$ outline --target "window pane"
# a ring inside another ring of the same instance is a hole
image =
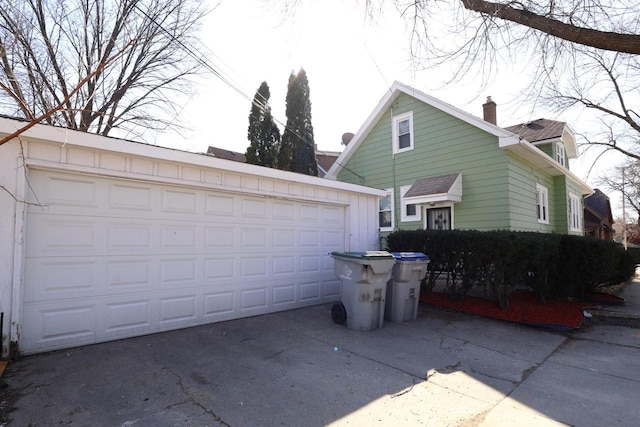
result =
[[[392,226],[391,221],[391,211],[382,211],[380,212],[379,213],[379,227],[390,227]]]
[[[401,135],[409,134],[410,132],[410,121],[409,119],[398,122],[398,135],[403,136]]]
[[[415,216],[416,214],[416,205],[414,204],[410,204],[406,205],[406,215],[409,216]]]
[[[411,142],[409,133],[404,135],[400,135],[399,138],[399,149],[402,149],[410,147],[410,142]]]
[[[386,211],[391,209],[391,199],[390,195],[388,195],[384,197],[379,199],[379,210],[382,211]]]

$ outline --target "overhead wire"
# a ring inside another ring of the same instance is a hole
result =
[[[261,97],[263,102],[255,101],[255,96],[252,97],[242,90],[239,85],[232,81],[230,77],[226,77],[221,70],[219,70],[201,55],[196,54],[193,48],[181,40],[177,38],[152,16],[135,4],[134,7],[143,15],[152,22],[182,48],[194,59],[206,69],[241,96],[252,103],[258,106],[263,112],[267,112],[268,104],[268,100],[261,94],[255,93]],[[302,142],[313,149],[312,143],[306,140],[299,133],[292,129],[276,117],[271,117],[286,130],[290,132]],[[205,47],[210,53],[218,58],[211,50]]]
[[[143,15],[152,22],[190,55],[194,59],[203,66],[215,76],[241,96],[252,103],[252,105],[257,105],[265,114],[268,110],[268,100],[261,94],[257,92],[255,97],[251,97],[238,86],[230,77],[226,77],[221,70],[219,70],[201,55],[196,54],[193,48],[183,41],[178,39],[151,16],[135,4],[134,7]],[[296,131],[276,117],[272,115],[272,119],[286,130],[290,132],[304,144],[313,149],[315,154],[315,145],[308,141]],[[338,164],[364,181],[364,177],[351,170],[344,165]],[[220,60],[221,58],[206,47],[203,47]],[[255,100],[258,95],[263,100]]]

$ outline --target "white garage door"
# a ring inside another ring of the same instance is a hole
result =
[[[42,207],[29,206],[26,227],[25,275],[20,349],[24,354],[99,342],[305,306],[339,299],[341,285],[334,275],[330,251],[345,250],[345,207],[175,186],[49,171],[31,170],[30,186]]]

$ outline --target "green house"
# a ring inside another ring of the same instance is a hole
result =
[[[388,194],[379,202],[379,226],[382,233],[400,229],[461,229],[530,231],[582,235],[584,230],[582,198],[594,191],[569,170],[569,160],[578,156],[575,134],[566,123],[543,119],[504,128],[496,126],[496,104],[489,98],[484,106],[484,120],[403,84],[395,82],[328,172],[326,178],[384,189]]]

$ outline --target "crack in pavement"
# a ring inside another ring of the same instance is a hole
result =
[[[563,341],[539,363],[536,363],[524,371],[520,380],[513,383],[514,387],[501,399],[494,404],[488,409],[482,413],[474,415],[471,419],[465,421],[464,426],[478,425],[483,422],[488,414],[500,404],[510,397],[526,380],[550,358],[560,350],[566,346],[570,340],[568,336]]]
[[[206,407],[200,402],[196,400],[186,388],[183,383],[181,376],[175,372],[169,367],[161,364],[161,368],[168,372],[176,378],[176,384],[188,400],[184,402],[176,403],[172,404],[164,409],[170,409],[178,405],[186,403],[190,403],[202,409],[206,413],[210,415],[215,421],[225,426],[230,427],[230,425],[221,419],[221,417],[216,414],[210,409]]]

